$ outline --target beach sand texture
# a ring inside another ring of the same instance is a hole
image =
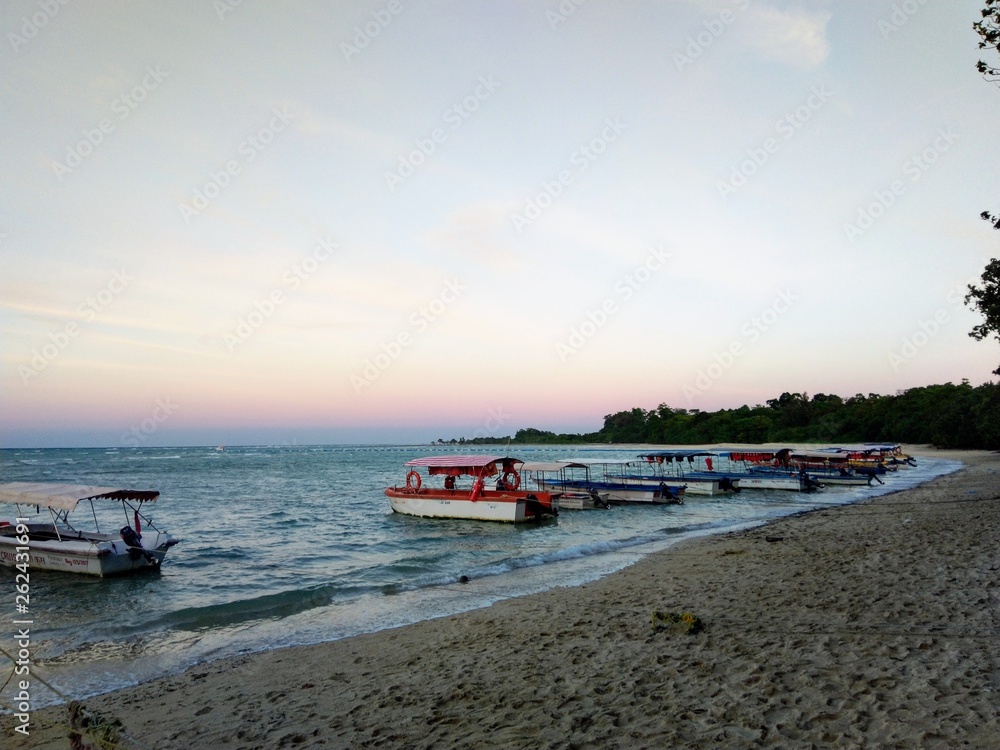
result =
[[[914,489],[864,503],[806,513],[746,531],[685,542],[593,583],[500,602],[488,608],[328,644],[282,650],[201,665],[190,672],[86,700],[87,710],[119,720],[136,748],[723,748],[1000,748],[1000,454],[933,452],[966,462],[965,469]],[[4,747],[67,748],[67,708],[63,706],[35,712],[30,737],[4,740]],[[652,612],[694,612],[705,626],[698,634],[653,629]],[[10,716],[3,718],[4,736],[11,738]]]

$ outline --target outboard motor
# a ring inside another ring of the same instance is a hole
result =
[[[134,560],[141,554],[145,557],[147,561],[152,562],[153,556],[142,547],[141,539],[141,535],[128,525],[121,528],[120,533],[121,538],[129,548],[130,557]]]
[[[600,495],[595,488],[589,488],[589,494],[591,498],[595,504],[599,505],[605,509],[609,509],[610,505],[603,500]]]
[[[675,494],[665,482],[661,482],[659,486],[661,492],[661,496],[665,502],[673,504],[683,504],[683,501],[680,499],[679,494]]]
[[[126,525],[120,529],[120,536],[127,546],[142,549],[141,540],[141,536],[132,528]]]

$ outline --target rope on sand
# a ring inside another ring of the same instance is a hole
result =
[[[31,679],[44,685],[58,697],[68,703],[68,723],[55,723],[50,726],[64,729],[69,739],[71,750],[145,750],[143,746],[127,733],[121,720],[116,718],[112,719],[103,716],[86,708],[81,701],[72,700],[49,682],[33,672]],[[1,647],[0,653],[16,665],[14,657]],[[13,668],[10,675],[0,688],[1,692],[16,674]]]

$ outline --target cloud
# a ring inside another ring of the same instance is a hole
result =
[[[485,263],[502,267],[514,261],[517,257],[516,243],[510,240],[510,215],[520,208],[514,200],[497,200],[482,201],[461,206],[449,214],[441,225],[432,229],[425,234],[424,239],[428,246],[456,254],[460,257],[470,257]]]
[[[784,11],[769,6],[750,6],[740,20],[740,32],[743,43],[767,59],[799,67],[815,67],[825,62],[830,52],[830,46],[826,36],[826,28],[832,14],[825,12],[810,12],[800,9]]]

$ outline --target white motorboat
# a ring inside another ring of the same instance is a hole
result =
[[[0,483],[0,503],[15,505],[16,515],[0,518],[0,564],[16,568],[26,575],[29,570],[49,570],[79,573],[101,577],[124,574],[146,569],[159,569],[168,550],[180,540],[156,528],[141,509],[144,504],[154,502],[161,493],[153,490],[138,490],[78,485],[20,482]],[[101,530],[94,501],[120,503],[126,524],[113,534]],[[93,529],[77,528],[82,524],[70,522],[69,517],[81,502],[89,502]]]

